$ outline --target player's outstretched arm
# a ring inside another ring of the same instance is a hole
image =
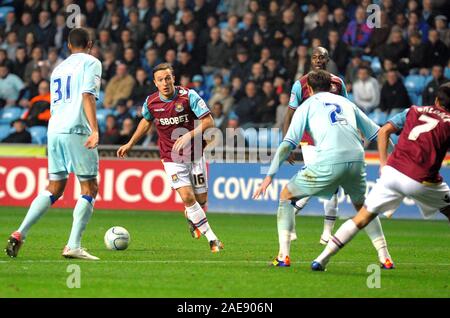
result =
[[[206,129],[214,127],[214,120],[210,113],[209,115],[206,116],[200,119],[200,124],[193,130],[185,134],[176,140],[173,147],[173,151],[177,153],[189,144],[190,144],[191,140],[197,136],[201,136],[204,132]]]
[[[289,156],[291,152],[295,147],[291,142],[283,141],[278,148],[276,153],[271,163],[268,173],[260,187],[256,190],[253,196],[253,199],[257,199],[261,194],[264,196],[269,185],[271,184],[273,177],[278,172],[279,168],[283,163]]]
[[[380,165],[380,169],[384,167],[386,165],[388,156],[388,148],[391,142],[390,139],[390,134],[395,133],[399,130],[392,123],[388,122],[388,123],[381,127],[379,131],[378,132],[377,144],[379,155]]]
[[[95,96],[90,93],[82,93],[83,103],[83,108],[91,130],[91,134],[86,141],[84,146],[89,149],[92,149],[98,146],[99,138],[98,125],[96,115],[96,103]]]
[[[120,147],[117,152],[117,156],[120,158],[124,158],[127,154],[138,141],[148,132],[151,127],[151,122],[144,118],[142,118],[135,132],[131,138],[128,143]]]

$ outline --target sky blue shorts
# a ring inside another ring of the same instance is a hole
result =
[[[53,179],[62,179],[70,173],[76,174],[79,178],[86,179],[90,179],[97,176],[98,172],[99,160],[98,152],[97,148],[93,149],[87,149],[84,144],[89,136],[87,135],[75,134],[48,134],[48,172],[52,181],[52,175],[56,176]]]
[[[343,188],[346,194],[350,195],[351,201],[355,204],[363,204],[365,199],[366,187],[366,175],[364,162],[350,162],[330,165],[310,165],[306,166],[295,175],[287,184],[287,188],[294,197],[301,198],[311,196],[316,196],[325,199],[330,199],[333,194],[335,194],[339,186]]]

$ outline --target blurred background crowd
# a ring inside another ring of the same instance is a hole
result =
[[[50,103],[49,78],[52,70],[68,56],[67,37],[70,30],[66,23],[73,11],[66,12],[71,4],[78,4],[81,10],[80,25],[88,29],[95,43],[91,51],[103,64],[101,95],[96,107],[101,134],[100,144],[121,144],[128,141],[141,117],[141,109],[146,97],[156,91],[152,77],[152,68],[162,62],[170,63],[175,70],[176,84],[194,89],[208,103],[218,128],[281,127],[288,104],[292,83],[310,70],[310,55],[313,47],[322,46],[329,50],[328,70],[344,79],[350,99],[379,124],[383,124],[389,117],[411,105],[433,105],[437,87],[450,79],[450,59],[449,1],[443,0],[305,0],[87,0],[83,1],[35,0],[16,1],[0,0],[0,141],[11,143],[45,143]],[[370,21],[375,22],[368,7],[376,3],[381,9],[378,27],[372,28]],[[153,129],[140,143],[153,146],[158,140]]]

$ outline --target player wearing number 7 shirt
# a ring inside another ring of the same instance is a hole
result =
[[[147,97],[142,110],[143,118],[140,122],[136,131],[127,144],[120,147],[116,154],[122,159],[132,148],[149,130],[153,122],[156,127],[159,139],[158,143],[163,164],[170,183],[180,196],[185,206],[185,215],[187,219],[191,235],[198,239],[203,234],[209,242],[211,252],[215,253],[223,249],[223,244],[216,236],[210,226],[204,211],[207,200],[207,176],[206,163],[203,154],[203,149],[206,145],[202,137],[204,131],[214,126],[214,121],[206,104],[196,92],[187,88],[179,87],[174,85],[174,79],[173,70],[169,63],[161,63],[153,69],[154,83],[159,91]]]
[[[380,129],[379,136],[380,164],[382,165],[381,176],[369,194],[364,205],[355,217],[344,223],[330,240],[324,251],[314,260],[311,266],[312,270],[319,271],[324,270],[331,257],[335,254],[357,234],[364,227],[381,213],[398,208],[404,197],[409,197],[415,201],[424,217],[430,217],[439,211],[450,220],[450,188],[443,180],[439,172],[446,154],[450,147],[450,83],[439,86],[434,106],[414,106],[393,118],[384,126]],[[402,129],[399,141],[391,155],[387,159],[387,141],[390,134]]]
[[[67,182],[68,174],[75,173],[81,185],[81,195],[76,204],[73,214],[73,223],[69,240],[62,253],[63,257],[91,260],[98,260],[98,258],[87,253],[85,249],[81,248],[81,237],[93,212],[93,208],[98,187],[97,182],[97,177],[99,161],[97,147],[99,136],[96,115],[96,99],[99,95],[102,66],[99,60],[88,54],[92,45],[87,30],[80,28],[75,28],[68,35],[68,46],[71,52],[70,56],[55,68],[51,76],[51,116],[48,128],[48,162],[49,184],[46,190],[39,194],[33,201],[24,220],[17,231],[12,233],[5,250],[8,256],[16,257],[21,246],[27,235],[29,230],[63,193]]]

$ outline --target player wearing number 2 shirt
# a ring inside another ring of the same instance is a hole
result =
[[[439,87],[434,106],[428,106],[420,107],[414,106],[393,118],[384,126],[380,130],[379,137],[380,161],[382,166],[380,177],[365,201],[365,205],[354,218],[344,223],[332,238],[323,252],[311,265],[313,270],[323,270],[331,257],[357,234],[357,232],[368,224],[379,214],[397,208],[405,197],[409,197],[415,201],[424,217],[430,217],[440,210],[450,221],[450,189],[439,174],[440,169],[446,153],[450,147],[450,84],[444,84]],[[390,134],[402,130],[398,143],[386,164],[387,142]]]
[[[216,237],[209,224],[203,209],[207,201],[207,176],[206,163],[203,154],[204,142],[202,136],[206,129],[214,126],[214,121],[206,104],[195,91],[182,87],[175,87],[174,82],[173,70],[170,64],[164,63],[154,68],[153,72],[154,82],[159,91],[148,97],[144,103],[142,111],[143,117],[136,131],[128,143],[120,148],[116,154],[120,157],[124,157],[140,138],[146,134],[153,123],[156,127],[159,139],[160,156],[172,187],[177,191],[185,205],[185,213],[191,234],[195,238],[200,238],[203,234],[209,241],[211,252],[219,252],[223,247],[222,242]]]

